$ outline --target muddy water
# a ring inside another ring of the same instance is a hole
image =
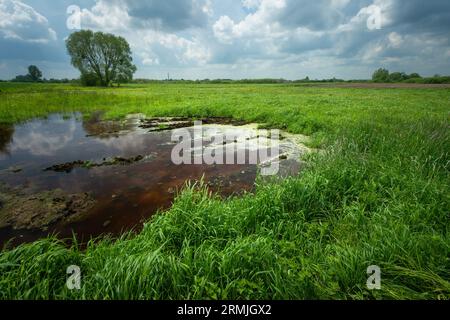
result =
[[[153,131],[141,125],[143,120],[136,115],[119,122],[100,121],[97,116],[85,121],[78,114],[67,117],[53,115],[45,119],[39,119],[15,126],[0,126],[0,182],[8,188],[15,188],[27,195],[39,194],[46,191],[59,189],[68,194],[88,193],[95,200],[95,204],[81,219],[68,223],[65,219],[61,219],[50,225],[40,228],[18,228],[13,225],[0,228],[0,245],[8,241],[13,245],[36,240],[49,234],[57,234],[62,238],[70,238],[74,232],[81,243],[104,234],[117,235],[128,230],[140,230],[143,220],[147,220],[156,212],[170,207],[178,190],[183,187],[186,181],[204,179],[211,190],[225,196],[240,194],[253,189],[258,169],[256,165],[175,165],[171,160],[171,153],[175,144],[171,140],[171,130]],[[55,165],[80,161],[92,163],[105,163],[105,160],[117,157],[128,159],[139,156],[139,160],[125,165],[110,163],[104,166],[85,166],[72,168],[66,172],[58,172],[45,169]],[[299,169],[299,165],[289,165],[289,170],[295,174]],[[4,204],[0,203],[0,214]]]

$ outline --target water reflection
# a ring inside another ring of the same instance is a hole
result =
[[[14,143],[12,144],[11,151],[14,152],[24,151],[29,153],[34,156],[50,156],[54,155],[59,151],[65,148],[74,139],[74,135],[76,128],[75,120],[74,119],[66,121],[60,119],[56,119],[53,121],[44,121],[32,122],[19,127],[17,129],[14,135]]]
[[[58,115],[53,115],[45,119],[39,119],[12,127],[2,127],[0,156],[0,197],[2,193],[1,185],[6,183],[8,188],[18,188],[26,195],[40,194],[57,189],[68,195],[79,195],[87,193],[93,197],[95,204],[81,220],[73,221],[57,220],[51,225],[35,230],[15,229],[14,225],[0,229],[0,245],[12,238],[16,239],[15,244],[28,241],[33,241],[54,231],[64,238],[70,237],[74,231],[82,241],[105,234],[119,234],[127,230],[138,228],[157,211],[171,206],[177,190],[181,189],[187,180],[200,180],[203,176],[210,189],[226,196],[252,190],[257,172],[257,167],[253,165],[210,166],[204,165],[174,165],[171,160],[171,131],[149,133],[148,130],[138,128],[136,117],[117,122],[103,122],[96,118],[81,120],[75,115],[69,118]],[[91,168],[77,167],[69,173],[47,171],[43,170],[51,166],[80,160],[100,163],[105,159],[116,157],[134,157],[139,155],[146,156],[145,160],[127,165],[112,165]],[[62,197],[46,200],[50,205]],[[27,202],[30,207],[34,201],[31,196]],[[16,194],[6,193],[8,197],[16,197]],[[21,203],[20,199],[15,198],[15,203]],[[0,219],[3,212],[0,208]],[[32,209],[28,209],[32,215]]]
[[[14,126],[5,124],[0,124],[0,159],[6,155],[4,154],[9,154],[9,146],[12,141],[15,130],[14,131]]]

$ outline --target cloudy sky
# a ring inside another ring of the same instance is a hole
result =
[[[362,79],[369,78],[375,68],[385,67],[393,71],[418,72],[424,75],[450,74],[450,0],[155,0],[0,0],[0,79],[9,79],[18,74],[25,74],[28,64],[38,64],[46,78],[78,77],[78,73],[71,65],[65,49],[65,39],[77,27],[108,32],[124,36],[131,45],[138,71],[134,77],[160,79],[167,77],[168,71],[173,78],[195,79],[212,78],[260,78],[264,77],[294,79],[305,78],[327,78]]]

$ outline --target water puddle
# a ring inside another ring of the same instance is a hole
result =
[[[172,140],[172,129],[185,128],[192,131],[193,120],[186,118],[169,118],[147,119],[139,115],[131,115],[122,121],[100,121],[100,114],[84,120],[78,113],[70,116],[52,115],[45,119],[38,119],[14,126],[0,124],[0,246],[11,240],[12,245],[28,242],[56,233],[62,238],[71,238],[74,232],[81,243],[104,234],[118,235],[125,231],[140,229],[144,221],[149,219],[156,212],[170,207],[178,190],[188,181],[199,181],[202,177],[212,191],[226,197],[252,191],[258,171],[258,166],[249,164],[219,165],[175,165],[170,158],[175,144]],[[239,139],[224,142],[221,146],[216,145],[206,136],[206,148],[218,149],[226,144],[236,144],[237,148],[248,148],[248,142],[260,135],[255,125],[246,125],[242,122],[224,118],[203,119],[212,135],[231,128],[238,133]],[[301,169],[300,157],[309,150],[301,144],[303,137],[284,134],[280,144],[282,154],[275,161],[280,162],[280,175],[296,175]]]

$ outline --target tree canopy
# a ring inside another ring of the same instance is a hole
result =
[[[388,82],[389,80],[390,73],[389,72],[387,69],[379,68],[381,69],[376,70],[373,75],[372,78],[373,81],[378,82]]]
[[[37,66],[33,65],[30,65],[28,68],[28,73],[32,81],[37,81],[41,80],[42,76],[42,73]]]
[[[409,75],[403,72],[395,72],[391,73],[386,69],[380,68],[373,73],[372,80],[375,82],[384,82],[382,83],[391,82],[400,82],[412,79],[419,79],[422,77],[417,73],[413,73]]]
[[[81,30],[70,35],[66,42],[66,46],[71,58],[71,62],[73,66],[80,70],[82,82],[86,81],[85,84],[90,85],[98,84],[102,86],[107,86],[113,83],[127,82],[132,80],[133,75],[136,71],[136,67],[132,62],[132,57],[130,47],[127,41],[122,37],[100,32],[94,32],[90,30]]]

